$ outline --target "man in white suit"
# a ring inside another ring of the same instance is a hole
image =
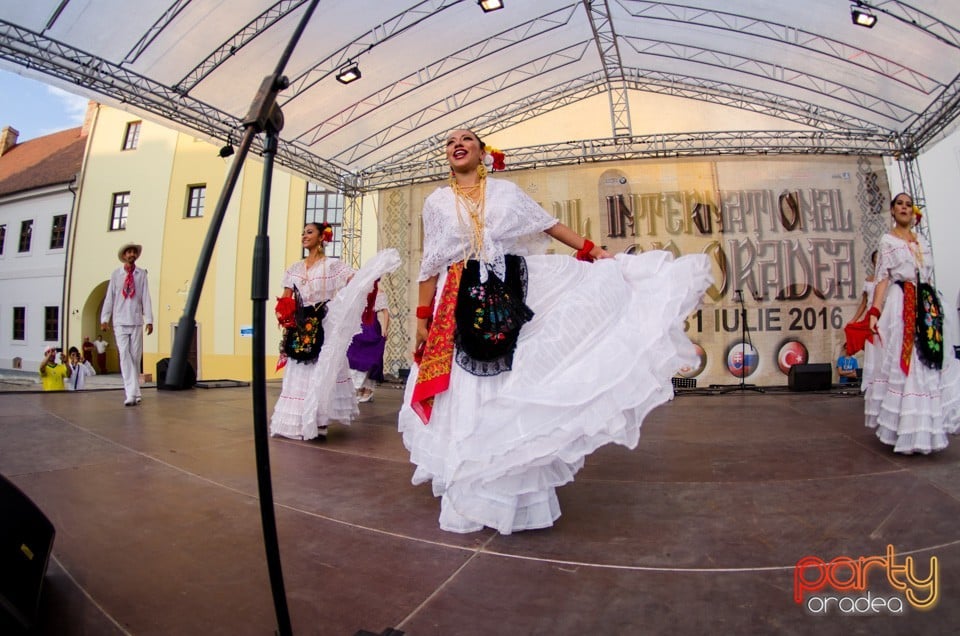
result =
[[[143,340],[143,325],[148,336],[153,332],[152,306],[149,292],[147,271],[134,265],[142,252],[142,245],[130,243],[120,248],[118,255],[123,265],[111,274],[101,314],[101,329],[109,329],[108,323],[112,317],[114,333],[120,361],[120,367],[125,389],[125,406],[136,406],[142,401],[139,380]]]

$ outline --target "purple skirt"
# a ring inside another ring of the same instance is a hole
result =
[[[347,354],[350,368],[355,370],[369,372],[370,379],[377,381],[383,381],[383,359],[386,340],[382,335],[380,322],[375,319],[371,325],[363,325],[360,333],[355,335],[348,349]]]

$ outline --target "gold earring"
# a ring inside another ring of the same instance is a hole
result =
[[[477,173],[479,178],[481,179],[485,178],[487,174],[487,170],[484,164],[480,163],[477,167]]]

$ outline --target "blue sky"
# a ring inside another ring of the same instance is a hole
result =
[[[0,127],[11,126],[19,132],[19,141],[24,141],[82,124],[88,100],[35,80],[27,78],[0,68]]]

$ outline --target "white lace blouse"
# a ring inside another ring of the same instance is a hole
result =
[[[295,285],[300,292],[303,304],[312,304],[332,299],[347,283],[355,271],[338,259],[333,257],[326,257],[316,262],[309,270],[303,260],[296,262],[287,269],[282,280],[282,287],[292,289]]]
[[[505,254],[522,255],[544,253],[551,238],[543,232],[558,222],[512,182],[487,177],[485,195],[485,226],[483,230],[483,250],[480,260],[490,266],[498,277],[503,279],[505,275]],[[425,201],[422,215],[423,223],[424,249],[418,281],[426,280],[438,274],[451,264],[470,256],[470,240],[473,233],[469,216],[461,205],[461,219],[458,219],[453,190],[448,186],[435,190]],[[485,268],[481,268],[481,278],[485,279]]]
[[[863,286],[863,293],[866,299],[865,306],[868,310],[872,306],[875,292],[877,284],[877,280],[865,280]]]
[[[918,273],[921,282],[931,283],[933,270],[932,263],[932,250],[925,236],[919,235],[917,243],[913,245],[887,232],[881,239],[879,247],[875,278],[879,281],[888,278],[895,282],[911,281],[916,282]]]

